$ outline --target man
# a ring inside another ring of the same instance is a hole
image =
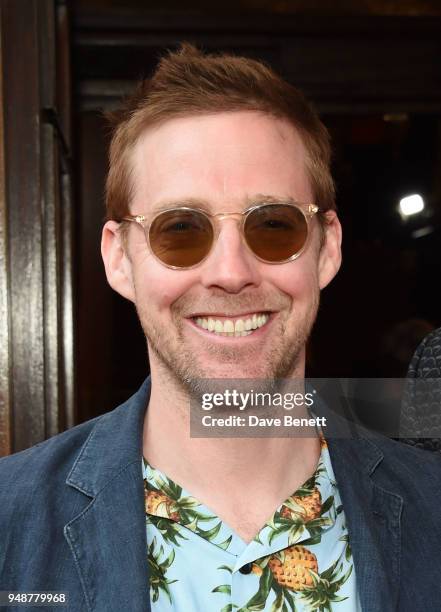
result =
[[[379,437],[334,438],[314,429],[314,435],[291,437],[191,437],[189,404],[215,388],[214,380],[249,379],[262,382],[262,389],[272,389],[271,380],[304,378],[305,345],[317,313],[320,292],[338,272],[341,260],[341,229],[335,210],[333,185],[329,170],[330,149],[326,130],[301,94],[260,63],[243,58],[204,55],[188,44],[162,60],[152,79],[142,85],[115,120],[106,193],[108,216],[102,235],[102,252],[108,281],[113,288],[135,304],[147,340],[151,376],[130,400],[110,413],[75,428],[0,463],[1,589],[11,591],[56,591],[68,594],[68,611],[143,611],[322,610],[374,612],[436,610],[439,606],[440,474],[440,458]],[[325,406],[316,405],[313,410],[330,415]]]

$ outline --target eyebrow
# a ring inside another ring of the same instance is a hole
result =
[[[212,208],[207,200],[196,198],[184,198],[177,200],[171,200],[161,201],[153,205],[148,214],[155,215],[161,212],[175,208],[185,207],[192,208],[199,208],[209,213],[212,212]],[[246,198],[245,204],[243,207],[242,212],[254,206],[257,206],[263,204],[283,204],[294,205],[300,202],[299,201],[289,196],[282,197],[264,194],[258,194]]]

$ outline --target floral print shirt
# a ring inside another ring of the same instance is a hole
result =
[[[345,517],[325,440],[321,438],[321,454],[315,474],[308,480],[279,507],[251,542],[246,543],[226,524],[190,494],[143,460],[143,465],[151,606],[152,612],[310,612],[315,611],[360,612],[361,608],[356,586],[356,579]]]

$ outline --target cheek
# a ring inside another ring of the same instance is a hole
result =
[[[144,262],[144,271],[138,266],[135,278],[135,284],[137,307],[148,311],[152,310],[161,312],[165,312],[183,295],[194,285],[193,275],[186,274],[184,271],[173,271],[151,260]]]
[[[274,282],[278,289],[292,298],[294,302],[305,301],[309,301],[318,290],[318,279],[317,266],[311,261],[303,261],[299,258],[290,264],[287,270],[277,271]]]

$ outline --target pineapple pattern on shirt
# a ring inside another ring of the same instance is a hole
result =
[[[159,471],[143,461],[150,592],[152,612],[185,612],[203,610],[207,612],[311,612],[315,611],[360,612],[361,608],[356,588],[355,573],[344,513],[334,476],[326,441],[321,436],[321,455],[314,475],[308,480],[278,508],[252,541],[247,544],[233,530],[206,507]]]

